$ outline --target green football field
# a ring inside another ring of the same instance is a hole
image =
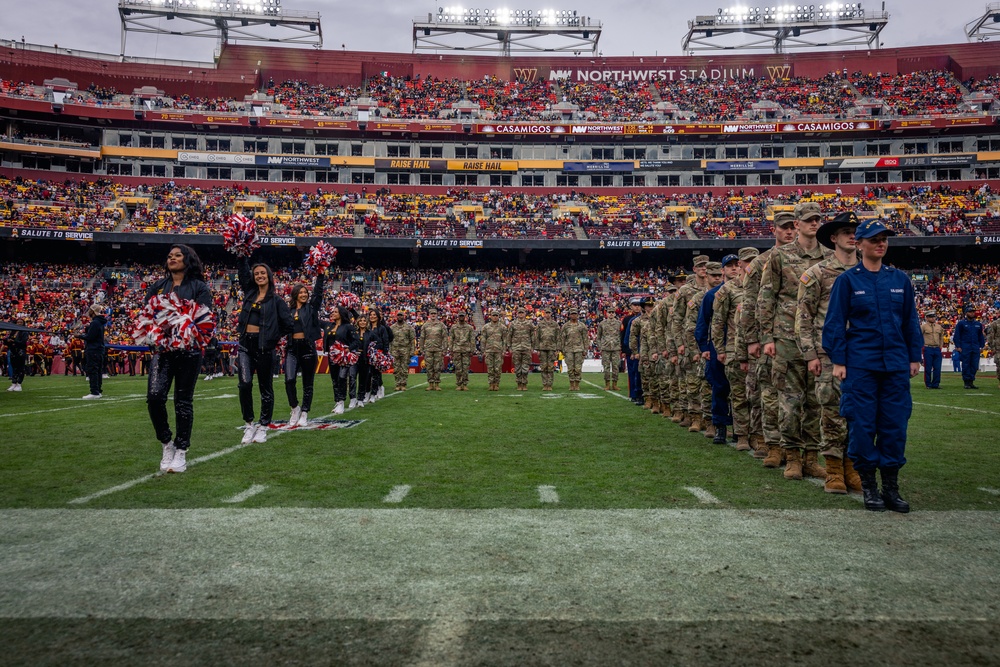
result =
[[[0,393],[0,615],[6,644],[0,664],[829,664],[831,660],[860,664],[999,664],[995,636],[1000,627],[1000,464],[996,456],[1000,392],[994,379],[981,373],[978,391],[963,391],[960,378],[947,373],[941,391],[927,391],[918,376],[901,490],[915,510],[909,515],[865,513],[857,495],[831,496],[814,483],[789,481],[729,446],[717,445],[604,390],[600,376],[584,376],[583,392],[569,392],[565,376],[557,376],[554,393],[541,393],[537,374],[521,394],[506,375],[500,392],[487,392],[485,375],[473,376],[469,392],[456,392],[447,374],[440,392],[425,392],[423,375],[410,376],[410,390],[334,418],[330,377],[319,376],[310,429],[272,429],[267,443],[243,446],[235,378],[198,381],[193,442],[186,474],[158,475],[159,448],[146,414],[144,378],[109,378],[101,401],[82,401],[87,385],[80,377],[27,378],[23,393]],[[289,416],[282,386],[276,382],[276,421]]]

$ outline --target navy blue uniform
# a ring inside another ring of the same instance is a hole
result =
[[[973,384],[978,371],[982,348],[985,346],[984,330],[981,322],[976,320],[964,319],[958,322],[955,327],[952,341],[956,349],[960,349],[961,369],[963,380],[966,386]]]
[[[711,338],[711,325],[714,312],[714,304],[715,296],[724,283],[720,283],[705,294],[700,307],[695,330],[695,339],[701,352],[710,352],[710,358],[705,367],[705,376],[712,389],[712,423],[717,426],[728,426],[732,424],[729,400],[731,388],[723,365],[718,361],[717,353]]]
[[[870,272],[860,263],[836,279],[832,288],[829,307],[823,330],[822,344],[833,364],[847,366],[847,375],[842,384],[841,415],[848,421],[849,437],[848,455],[860,472],[880,468],[897,469],[903,466],[907,423],[913,408],[910,390],[910,363],[920,363],[923,340],[914,301],[914,291],[908,276],[896,269],[884,265],[879,272]]]

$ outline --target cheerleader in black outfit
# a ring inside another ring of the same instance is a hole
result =
[[[369,395],[371,380],[371,372],[366,352],[369,335],[368,317],[363,313],[354,318],[358,336],[360,351],[357,363],[351,367],[351,383],[349,388],[350,398],[349,408],[359,407],[363,408],[370,399]]]
[[[370,335],[363,345],[366,354],[370,343],[374,342],[377,350],[387,354],[394,337],[392,330],[385,324],[380,311],[374,307],[368,314]],[[370,400],[373,402],[384,397],[384,389],[381,370],[370,364]]]
[[[6,391],[20,392],[25,373],[29,336],[28,331],[9,331],[5,342],[7,349],[12,383]],[[25,318],[20,317],[16,319],[16,324],[22,327],[26,326]]]
[[[337,341],[353,352],[360,353],[360,341],[355,327],[351,322],[348,310],[338,305],[333,311],[325,341],[325,346],[328,351]],[[347,397],[347,388],[350,366],[331,364],[330,371],[333,384],[335,404],[334,414],[344,414],[344,403]]]
[[[321,272],[317,276],[311,296],[307,285],[297,284],[292,287],[290,298],[290,307],[292,312],[293,330],[288,342],[285,364],[285,387],[289,405],[292,409],[288,426],[305,426],[308,422],[308,414],[311,408],[316,367],[316,341],[323,336],[319,316],[324,294],[325,274]],[[301,406],[298,401],[296,383],[297,372],[302,372],[303,396]]]

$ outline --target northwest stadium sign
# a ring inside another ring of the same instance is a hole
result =
[[[772,80],[787,78],[791,75],[791,65],[754,67],[693,69],[672,68],[668,69],[550,69],[548,80],[557,81],[592,82],[691,81],[706,80],[717,81],[755,79],[767,77]]]

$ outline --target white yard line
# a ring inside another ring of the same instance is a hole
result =
[[[979,487],[978,491],[979,490],[988,493],[992,495],[996,495],[1000,496],[1000,490],[994,488],[986,487]]]
[[[600,390],[627,401],[631,401],[627,395],[623,395],[610,390],[606,390],[601,386],[585,379],[581,381]]]
[[[913,404],[923,406],[957,410],[964,411],[968,411],[982,414],[986,414],[1000,416],[1000,412],[998,412],[969,408],[937,404],[933,404],[913,401]]]
[[[261,493],[268,488],[266,485],[257,485],[255,484],[246,490],[222,501],[222,502],[236,504],[241,503],[252,497]]]
[[[131,395],[119,398],[111,397],[86,401],[76,398],[70,400],[80,401],[79,404],[67,407],[55,408],[25,412],[0,414],[0,418],[4,418],[35,415],[61,411],[81,409],[100,405],[113,404],[146,400],[146,394],[141,395]],[[206,400],[212,400],[211,396],[206,399],[207,393],[195,394],[195,398],[203,398]],[[169,402],[173,400],[172,395],[168,397]],[[65,397],[51,397],[54,398],[67,398]]]
[[[390,503],[397,504],[402,502],[412,489],[411,485],[398,485],[393,487],[389,493],[382,499],[383,503]]]
[[[555,486],[542,485],[537,487],[539,498],[539,502],[551,504],[559,504],[559,497]]]
[[[708,491],[699,487],[684,487],[684,489],[696,497],[703,504],[722,504],[720,500]]]

